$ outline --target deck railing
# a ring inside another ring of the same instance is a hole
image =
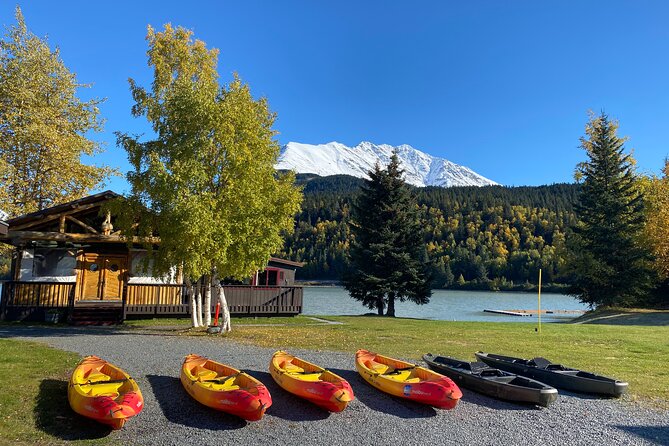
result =
[[[2,294],[0,298],[0,318],[5,319],[17,319],[29,318],[37,313],[41,316],[46,309],[58,309],[69,310],[70,306],[74,301],[75,282],[30,282],[8,281],[2,283]]]
[[[71,315],[75,306],[75,283],[7,281],[3,283],[0,304],[0,319],[25,319],[27,314],[31,319],[40,318],[44,311],[52,308],[63,309],[67,315]],[[244,316],[296,315],[301,313],[303,301],[303,288],[294,286],[272,287],[260,287],[240,285],[226,285],[223,287],[231,315]],[[190,316],[189,298],[185,285],[136,284],[126,284],[123,291],[123,305],[124,317],[143,317],[171,315],[176,316]],[[88,300],[87,308],[91,309],[95,305]],[[212,298],[212,312],[217,304]]]

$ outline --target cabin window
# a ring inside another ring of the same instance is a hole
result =
[[[57,248],[37,248],[34,250],[33,271],[33,277],[38,277],[51,276],[55,277],[60,276],[72,276],[76,267],[76,260],[74,251],[69,249]]]
[[[268,269],[258,274],[258,281],[257,286],[275,286],[279,285],[280,281],[279,275],[280,271],[273,269]]]
[[[93,263],[89,265],[89,271],[94,272],[98,271],[99,268],[97,263]]]

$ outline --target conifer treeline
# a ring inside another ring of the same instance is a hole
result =
[[[501,186],[440,188],[436,187],[419,188],[415,190],[424,226],[424,238],[427,257],[432,264],[433,286],[488,289],[524,289],[537,282],[538,269],[542,268],[545,283],[559,283],[557,269],[563,255],[566,229],[576,223],[572,205],[577,199],[578,186],[572,183],[534,187],[505,187]],[[343,175],[320,177],[303,175],[298,177],[304,184],[304,199],[301,212],[296,217],[294,233],[286,235],[284,249],[279,255],[307,263],[297,274],[300,279],[339,279],[346,268],[349,234],[347,223],[352,201],[363,180]]]

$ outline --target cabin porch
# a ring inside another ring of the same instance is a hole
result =
[[[9,320],[44,321],[47,312],[58,312],[61,320],[76,324],[109,323],[119,323],[128,318],[163,317],[190,317],[190,309],[186,287],[182,285],[150,284],[125,284],[121,299],[85,299],[78,296],[76,282],[51,282],[7,281],[2,284],[2,292],[0,298],[0,319]],[[302,313],[303,287],[293,286],[270,287],[245,285],[223,285],[231,316],[292,316]],[[216,303],[212,302],[212,312],[215,308]]]

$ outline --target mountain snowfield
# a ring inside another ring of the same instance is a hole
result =
[[[497,183],[480,175],[468,168],[442,158],[434,157],[408,145],[393,146],[385,144],[378,145],[368,142],[362,142],[353,148],[337,142],[315,145],[290,142],[281,148],[280,156],[275,167],[280,170],[293,170],[299,173],[309,173],[325,176],[343,174],[367,179],[367,172],[374,168],[377,162],[382,166],[388,165],[393,150],[397,150],[401,165],[405,172],[404,176],[407,183],[420,187],[429,186],[474,186],[497,185]]]

